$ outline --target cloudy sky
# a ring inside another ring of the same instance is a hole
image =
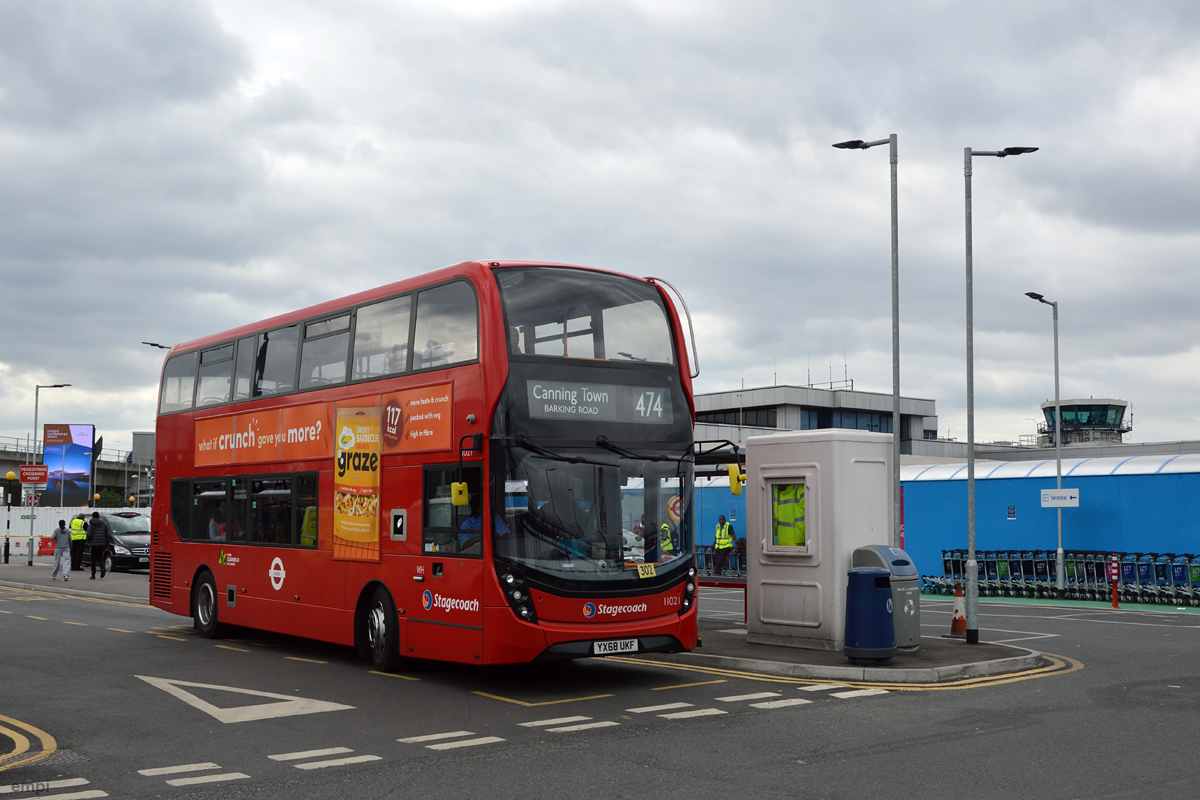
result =
[[[941,435],[965,440],[963,148],[1041,147],[1017,159],[976,158],[974,163],[976,422],[980,442],[1032,433],[1040,402],[1053,397],[1051,313],[1023,292],[1059,299],[1063,397],[1118,397],[1134,403],[1134,441],[1200,439],[1200,283],[1194,276],[1200,249],[1200,6],[1193,1],[975,4],[945,1],[890,3],[489,0],[438,1],[107,0],[101,4],[45,0],[0,5],[0,283],[6,344],[0,352],[0,436],[25,437],[32,428],[35,384],[72,383],[41,394],[40,422],[95,422],[109,447],[129,447],[131,430],[152,430],[161,353],[138,342],[175,343],[471,258],[559,260],[666,278],[681,288],[697,320],[703,390],[852,378],[856,389],[891,392],[888,150],[834,151],[831,142],[899,136],[902,392],[937,401]]]

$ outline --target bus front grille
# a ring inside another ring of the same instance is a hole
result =
[[[152,593],[155,598],[170,599],[172,579],[172,558],[170,553],[160,553],[153,554],[152,577]]]

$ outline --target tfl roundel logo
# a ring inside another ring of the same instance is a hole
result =
[[[583,613],[586,618],[590,619],[594,617],[597,610],[594,604],[589,602],[584,605],[583,609]]]
[[[431,591],[427,590],[422,594],[422,604],[424,609],[428,611],[432,608],[433,604],[433,597]]]

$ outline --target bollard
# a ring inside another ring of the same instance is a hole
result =
[[[1120,572],[1119,555],[1116,553],[1111,553],[1111,560],[1112,592],[1112,609],[1119,609],[1118,598],[1118,589],[1120,577]]]

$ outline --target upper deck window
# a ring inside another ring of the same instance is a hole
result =
[[[478,359],[478,320],[477,301],[473,290],[467,282],[456,281],[419,292],[417,300],[413,368],[415,370],[447,366]]]
[[[404,296],[361,307],[358,311],[355,329],[352,368],[352,379],[357,380],[382,377],[405,372],[407,368],[409,334],[412,296]]]
[[[231,344],[203,351],[200,356],[200,363],[196,407],[200,407],[227,402],[230,397],[233,363],[233,345]]]
[[[192,352],[170,358],[167,362],[164,371],[162,382],[159,414],[192,408],[197,365],[197,352]]]
[[[502,296],[508,329],[510,355],[602,360],[632,363],[674,364],[674,349],[668,318],[659,294],[653,286],[626,278],[576,269],[529,267],[495,270]]]
[[[310,323],[305,326],[305,339],[302,350],[300,372],[301,388],[342,383],[346,380],[346,369],[349,341],[349,313],[331,319]]]
[[[295,389],[299,327],[294,325],[258,335],[258,348],[255,360],[255,377],[254,396],[263,396],[290,392]]]

